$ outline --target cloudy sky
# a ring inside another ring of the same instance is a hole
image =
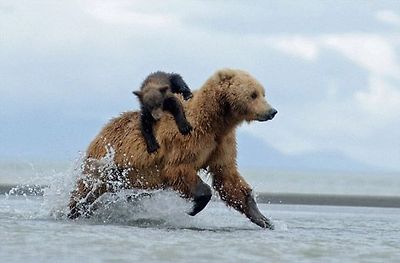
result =
[[[138,103],[131,93],[149,72],[160,70],[179,72],[193,89],[198,89],[214,71],[223,67],[241,68],[248,71],[265,85],[268,101],[280,111],[274,121],[240,126],[239,132],[240,164],[251,165],[253,147],[261,166],[269,160],[277,160],[278,168],[285,169],[291,160],[310,163],[309,168],[336,168],[352,170],[361,167],[384,171],[400,171],[400,1],[254,1],[250,3],[246,1],[119,1],[109,0],[51,1],[0,1],[0,158],[7,159],[71,159],[83,151],[105,122],[121,112],[138,108]]]

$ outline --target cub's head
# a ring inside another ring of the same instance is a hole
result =
[[[267,121],[273,119],[277,113],[277,110],[272,107],[266,100],[265,91],[262,85],[253,77],[247,72],[239,70],[224,69],[217,72],[216,75],[220,84],[227,104],[228,104],[230,112],[233,116],[240,120],[244,120],[249,122],[254,120],[261,121]]]
[[[140,91],[133,91],[133,94],[137,96],[138,97],[141,104],[142,110],[144,109],[150,112],[152,116],[155,120],[159,120],[163,115],[163,104],[165,97],[166,94],[169,88],[169,86],[159,86],[153,85],[155,86],[149,86],[145,89]]]

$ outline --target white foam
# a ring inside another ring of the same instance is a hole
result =
[[[113,194],[107,193],[102,196],[96,201],[94,205],[96,209],[90,219],[80,219],[80,221],[99,223],[103,223],[137,225],[143,225],[143,226],[155,224],[172,225],[181,223],[182,218],[188,218],[187,212],[191,209],[192,205],[190,201],[180,198],[178,193],[170,190],[157,190],[151,191],[136,189],[138,190],[123,190]],[[82,175],[83,157],[80,157],[65,173],[55,173],[48,183],[48,187],[44,189],[43,202],[37,217],[49,217],[55,219],[65,219],[69,211],[68,205],[71,191],[74,189],[76,181]],[[114,162],[114,157],[115,151],[110,147],[108,147],[106,156],[99,161],[102,167],[101,169],[106,175],[111,177],[110,172],[117,167]]]

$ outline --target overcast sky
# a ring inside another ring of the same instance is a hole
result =
[[[400,1],[149,1],[114,1],[110,0],[66,1],[40,1],[0,1],[0,158],[43,158],[68,159],[83,151],[105,122],[121,112],[139,108],[136,99],[131,93],[150,72],[157,70],[173,71],[181,74],[193,90],[199,88],[214,71],[223,67],[239,68],[248,71],[264,85],[269,102],[280,112],[272,122],[245,124],[239,130],[240,144],[246,144],[248,138],[260,140],[260,144],[287,157],[330,153],[385,171],[400,171]]]

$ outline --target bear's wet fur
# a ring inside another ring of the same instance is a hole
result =
[[[193,96],[191,90],[180,75],[175,73],[169,73],[158,71],[146,77],[141,86],[139,91],[132,92],[139,98],[141,109],[141,130],[147,146],[147,151],[151,153],[155,152],[160,147],[153,133],[153,124],[162,117],[164,111],[168,111],[174,116],[176,124],[181,134],[185,135],[189,134],[192,129],[191,124],[187,121],[181,102],[173,94],[181,94],[186,101]]]
[[[264,228],[273,228],[272,223],[260,212],[252,195],[252,189],[238,172],[237,166],[236,127],[245,121],[250,122],[254,120],[265,121],[272,119],[277,112],[267,103],[263,86],[247,72],[241,70],[223,69],[213,74],[198,91],[194,92],[193,98],[188,101],[181,100],[188,120],[193,127],[192,133],[184,136],[176,129],[173,116],[165,114],[154,126],[154,134],[160,144],[159,150],[153,154],[147,154],[146,145],[140,130],[140,112],[127,112],[118,117],[111,120],[94,139],[87,149],[85,167],[82,177],[78,180],[76,190],[71,194],[69,218],[76,218],[86,213],[97,198],[104,193],[114,191],[99,168],[102,164],[101,159],[105,157],[110,147],[115,152],[113,159],[117,172],[110,177],[118,183],[122,184],[124,188],[137,189],[172,189],[180,193],[182,197],[190,199],[194,201],[193,211],[188,214],[194,215],[202,210],[211,198],[211,188],[201,180],[197,173],[201,170],[206,170],[212,179],[212,186],[226,204],[247,216],[252,222]],[[91,183],[95,179],[97,183]]]

